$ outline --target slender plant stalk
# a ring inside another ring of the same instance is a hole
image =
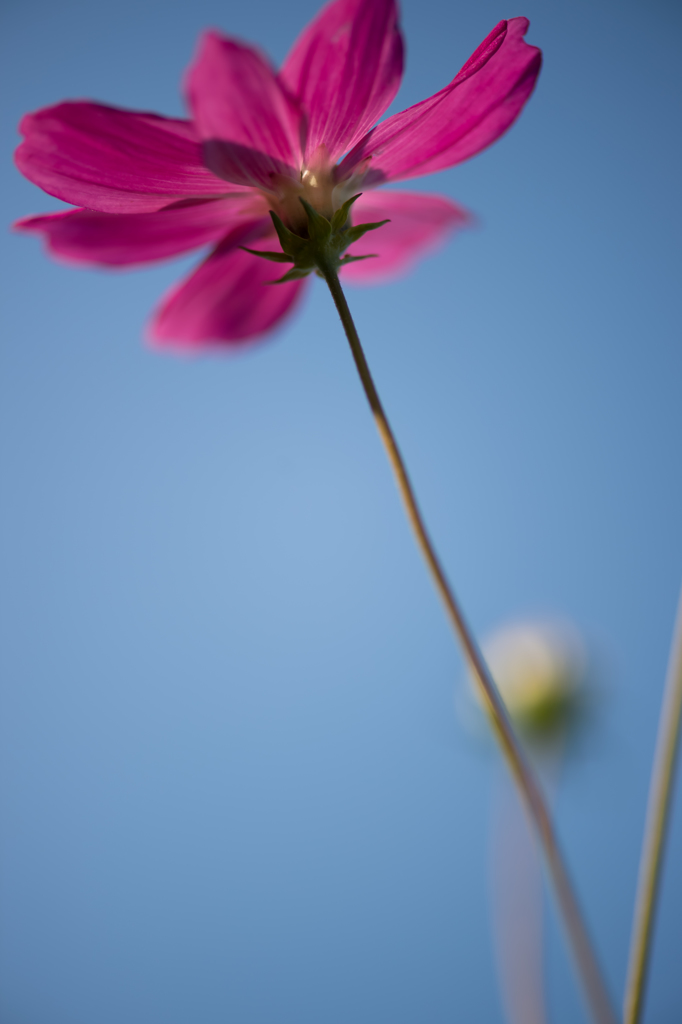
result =
[[[650,784],[634,914],[624,1005],[624,1024],[638,1024],[642,1014],[654,921],[674,778],[675,764],[680,732],[680,720],[682,716],[682,593],[678,607],[666,678]]]
[[[362,384],[397,482],[410,524],[478,686],[503,752],[538,835],[577,967],[594,1020],[599,1024],[615,1024],[616,1018],[557,840],[550,815],[541,789],[516,737],[505,706],[446,577],[428,534],[400,452],[377,392],[349,309],[335,269],[322,266],[321,271],[328,285],[345,331]]]

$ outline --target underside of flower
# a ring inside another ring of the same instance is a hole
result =
[[[339,167],[330,160],[326,145],[321,144],[303,167],[298,178],[283,174],[272,174],[270,188],[263,189],[263,194],[270,210],[274,211],[286,227],[294,233],[307,237],[309,230],[309,219],[306,209],[307,205],[331,223],[334,216],[349,200],[358,198],[361,193],[366,171],[370,161],[364,161],[350,173],[340,176]]]
[[[320,212],[302,195],[298,195],[298,203],[302,213],[301,224],[296,220],[299,231],[292,231],[274,210],[269,211],[282,248],[282,252],[257,250],[241,247],[247,252],[273,262],[293,264],[292,268],[281,278],[270,283],[282,284],[308,276],[313,271],[324,277],[330,272],[337,273],[339,269],[349,263],[373,257],[375,253],[361,256],[342,255],[348,247],[369,231],[382,227],[389,220],[352,226],[349,221],[350,208],[361,195],[357,194],[349,199],[329,217]],[[309,185],[308,192],[316,187]]]
[[[194,347],[247,342],[269,332],[294,308],[312,270],[333,266],[347,283],[379,283],[402,273],[472,220],[469,214],[446,196],[378,188],[450,167],[485,149],[511,127],[531,93],[541,64],[540,50],[525,43],[526,18],[500,21],[448,85],[421,103],[381,121],[395,96],[402,76],[403,50],[396,0],[331,0],[301,34],[278,73],[259,49],[212,30],[203,36],[184,82],[190,119],[179,120],[82,101],[61,103],[25,116],[20,127],[25,139],[15,155],[18,167],[30,180],[76,209],[23,219],[16,227],[43,235],[51,253],[70,262],[100,266],[140,265],[206,247],[208,256],[166,297],[154,318],[150,334],[157,343]],[[275,255],[292,266],[280,288],[268,288],[273,273],[243,248],[274,250],[279,240],[283,248]],[[366,232],[377,223],[386,224],[375,247]],[[348,202],[360,193],[350,225]],[[346,208],[343,225],[335,219]],[[312,228],[311,211],[320,218]]]
[[[301,199],[320,214],[330,220],[338,207],[334,204],[335,178],[335,169],[328,157],[325,145],[320,145],[310,161],[302,167],[298,180],[287,175],[277,174],[272,175],[272,188],[263,191],[271,209],[275,211],[283,223],[293,232],[303,234],[307,232],[308,220]]]

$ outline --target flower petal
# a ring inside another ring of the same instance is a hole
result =
[[[361,195],[353,207],[353,222],[357,224],[380,221],[389,217],[391,222],[366,234],[348,249],[348,255],[361,256],[376,253],[376,257],[349,264],[341,270],[343,282],[352,283],[375,283],[393,278],[409,270],[414,263],[442,244],[453,231],[471,224],[473,219],[470,213],[445,196],[430,194],[386,190],[381,192],[369,192]]]
[[[332,163],[354,145],[376,122],[394,98],[402,77],[403,46],[395,0],[336,0],[327,5],[299,37],[281,71],[281,80],[303,104],[309,115],[306,155],[310,158],[320,144],[325,144]]]
[[[156,314],[150,330],[151,341],[164,346],[193,349],[224,344],[244,344],[270,331],[292,309],[302,290],[303,280],[275,285],[268,284],[280,276],[282,268],[237,248],[242,245],[266,250],[278,247],[270,222],[259,221],[247,227],[235,229],[193,273],[170,293]]]
[[[500,137],[517,118],[533,89],[541,64],[541,51],[523,41],[529,22],[524,17],[499,23],[447,87],[428,99],[388,119],[367,135],[344,160],[340,169],[340,177],[348,176],[356,165],[367,158],[372,159],[365,183],[371,184],[431,173],[456,164],[476,154]]]
[[[190,122],[119,109],[92,102],[64,102],[24,116],[19,127],[26,140],[18,147],[15,157],[18,168],[28,179],[53,196],[78,206],[110,213],[130,213],[157,210],[177,200],[189,197],[219,196],[230,190],[203,165],[199,141]]]
[[[253,221],[254,215],[265,210],[255,211],[259,200],[251,195],[235,195],[224,199],[189,201],[156,212],[139,214],[114,214],[85,210],[68,211],[22,219],[14,226],[20,230],[43,234],[51,254],[79,263],[90,265],[134,265],[171,257],[219,240],[243,217]]]
[[[266,58],[255,49],[214,32],[203,35],[197,56],[187,73],[186,84],[189,104],[200,136],[204,143],[204,159],[214,172],[227,180],[241,184],[270,187],[272,174],[286,174],[297,178],[300,171],[301,157],[300,129],[301,115],[298,105],[284,89]]]

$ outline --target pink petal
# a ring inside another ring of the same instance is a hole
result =
[[[358,163],[370,156],[372,161],[365,182],[375,184],[381,181],[404,179],[437,171],[454,165],[476,154],[500,137],[517,118],[533,89],[541,64],[541,51],[522,40],[530,24],[525,17],[499,23],[447,87],[428,99],[388,119],[367,135],[346,158],[340,168],[340,176],[347,176]]]
[[[281,71],[281,79],[300,100],[309,114],[306,154],[310,158],[320,144],[326,145],[332,163],[354,145],[376,122],[394,98],[402,76],[403,48],[395,0],[337,0],[327,5],[299,37]]]
[[[230,190],[203,165],[199,141],[190,122],[164,118],[153,114],[133,112],[84,101],[62,103],[25,116],[19,127],[26,140],[18,147],[15,157],[18,168],[28,179],[55,197],[78,206],[110,213],[151,212],[180,199],[221,195]]]
[[[367,233],[347,251],[349,255],[361,256],[376,252],[377,257],[350,264],[341,270],[342,281],[352,283],[374,283],[390,279],[409,270],[414,263],[443,244],[454,230],[467,226],[473,221],[470,213],[446,197],[439,195],[386,190],[381,192],[369,192],[362,195],[353,206],[353,224],[376,222],[390,217],[390,223]]]
[[[150,330],[151,340],[164,346],[193,349],[223,344],[241,344],[253,340],[271,330],[290,312],[301,293],[304,280],[277,285],[268,284],[286,272],[288,265],[271,263],[237,248],[241,245],[265,249],[280,249],[270,224],[266,227],[260,222],[245,228],[235,229],[195,271],[169,294],[156,314]]]
[[[23,219],[14,226],[20,230],[43,233],[49,252],[68,260],[91,265],[133,265],[166,258],[217,241],[229,232],[242,217],[252,222],[258,199],[236,195],[225,199],[190,201],[155,212],[139,214],[114,214],[83,210],[69,211]],[[262,209],[257,212],[266,213],[261,200]]]
[[[214,172],[229,181],[242,184],[270,187],[273,173],[298,177],[301,161],[300,124],[301,116],[298,104],[287,94],[267,60],[255,49],[210,31],[202,38],[198,54],[188,72],[186,82],[189,103],[200,136],[204,143],[204,159]]]

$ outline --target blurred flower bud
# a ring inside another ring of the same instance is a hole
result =
[[[509,624],[493,633],[483,645],[483,653],[510,714],[518,725],[537,736],[554,732],[566,726],[574,717],[579,705],[586,670],[587,658],[584,644],[576,629],[566,622],[529,622]]]

